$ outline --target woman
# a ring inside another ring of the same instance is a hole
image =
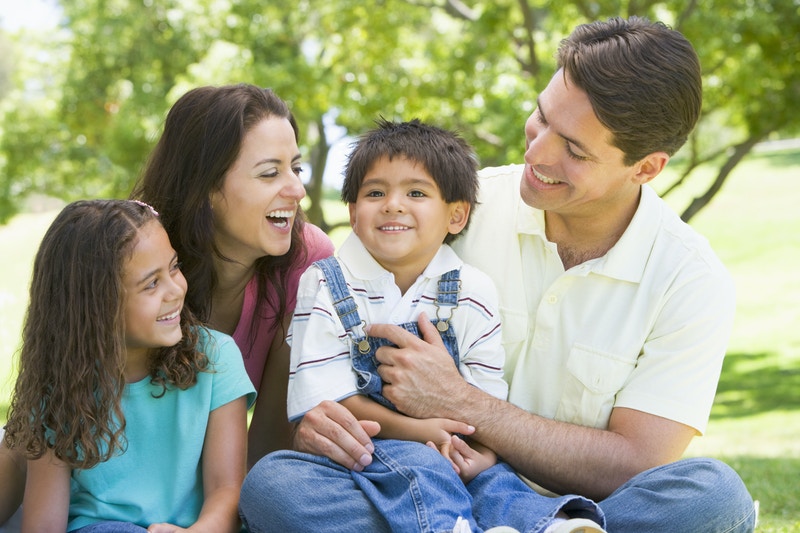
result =
[[[288,349],[284,337],[293,311],[299,277],[311,262],[333,254],[333,245],[324,233],[315,226],[304,223],[299,203],[306,194],[299,176],[302,170],[297,125],[285,102],[268,89],[242,84],[218,87],[199,87],[188,92],[175,103],[167,116],[163,134],[131,196],[155,206],[180,259],[188,283],[187,304],[206,325],[232,336],[242,351],[246,369],[259,393],[249,432],[248,453],[250,465],[267,452],[290,447],[290,430],[285,407],[288,372]]]

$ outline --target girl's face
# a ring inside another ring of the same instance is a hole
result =
[[[128,350],[143,350],[176,345],[181,339],[180,316],[188,284],[180,270],[176,254],[162,225],[154,220],[147,223],[139,229],[137,242],[130,258],[125,265],[123,277],[125,292],[124,314],[125,318],[126,345]]]
[[[221,188],[211,194],[211,205],[214,213],[215,243],[223,255],[247,266],[264,256],[278,256],[286,254],[290,247],[292,230],[299,202],[305,195],[305,189],[299,177],[301,169],[301,157],[290,122],[284,118],[271,117],[261,121],[245,135],[238,157],[225,176]]]

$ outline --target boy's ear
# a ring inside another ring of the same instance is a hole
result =
[[[350,219],[350,223],[351,227],[356,234],[357,234],[356,229],[356,207],[355,203],[351,202],[348,205]]]
[[[641,185],[649,182],[657,176],[665,167],[670,158],[670,156],[665,152],[655,152],[646,156],[636,164],[638,168],[634,177],[635,184]]]
[[[450,207],[450,218],[448,226],[448,232],[455,235],[461,232],[466,225],[469,217],[470,209],[470,204],[465,201],[458,201],[452,203]]]

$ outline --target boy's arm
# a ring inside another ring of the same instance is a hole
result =
[[[390,409],[378,403],[363,395],[357,394],[344,399],[339,402],[345,407],[359,420],[373,420],[379,423],[381,428],[377,436],[381,438],[413,441],[423,443],[432,442],[438,446],[449,444],[451,435],[457,433],[468,434],[474,430],[468,425],[457,421],[441,418],[419,419],[412,418]]]
[[[246,397],[242,396],[211,411],[202,456],[204,501],[198,521],[188,529],[192,531],[203,532],[237,533],[240,528],[238,513],[239,494],[246,472],[246,445],[247,439],[246,416]]]
[[[70,496],[70,484],[71,468],[47,451],[40,459],[28,460],[26,482],[23,504],[22,533],[39,533],[62,532],[66,530],[68,519]]]

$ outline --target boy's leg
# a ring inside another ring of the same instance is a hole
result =
[[[507,463],[498,463],[475,477],[466,487],[473,498],[473,513],[480,527],[486,529],[498,526],[508,526],[524,532],[545,530],[557,516],[562,517],[589,519],[602,527],[606,524],[602,511],[597,504],[588,499],[574,495],[551,497],[541,495],[524,483]]]
[[[475,531],[479,531],[471,517],[471,499],[449,462],[436,451],[421,444],[404,441],[376,439],[373,463],[360,473],[351,471],[323,457],[291,451],[274,452],[258,462],[246,477],[240,499],[240,514],[245,525],[253,533],[280,531],[337,532],[368,531],[377,533],[397,531],[451,531],[459,516],[469,520]]]
[[[607,518],[609,532],[671,532],[746,533],[754,530],[756,520],[754,503],[739,475],[725,463],[710,458],[692,458],[653,468],[634,477],[599,504]]]
[[[299,532],[374,531],[378,533],[391,533],[391,529],[354,481],[350,471],[324,457],[287,450],[282,450],[267,455],[256,463],[245,478],[240,496],[239,511],[243,523],[250,533],[261,533],[290,531]]]

